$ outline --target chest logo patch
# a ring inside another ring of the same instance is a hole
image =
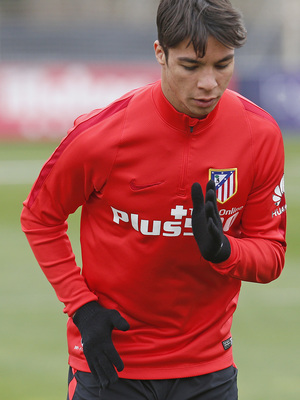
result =
[[[238,180],[237,179],[237,168],[229,169],[214,169],[210,168],[209,171],[209,180],[213,180],[215,184],[216,188],[217,201],[222,204],[224,203],[232,197],[237,193]]]

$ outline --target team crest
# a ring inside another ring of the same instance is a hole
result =
[[[216,188],[216,194],[218,202],[224,203],[237,193],[237,168],[232,169],[209,169],[209,179],[214,181]]]

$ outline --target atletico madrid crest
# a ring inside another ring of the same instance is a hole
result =
[[[218,202],[224,203],[237,193],[237,168],[232,169],[209,169],[209,179],[214,181],[216,188],[216,194]]]

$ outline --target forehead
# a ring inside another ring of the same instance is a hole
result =
[[[199,57],[195,51],[195,50],[191,42],[189,45],[189,40],[187,39],[181,42],[175,47],[169,49],[169,56],[179,60],[182,58],[189,58],[201,62],[206,61],[217,62],[221,60],[226,57],[234,55],[234,48],[229,48],[225,46],[220,42],[213,37],[209,36],[207,43],[206,53],[205,53],[204,57]]]

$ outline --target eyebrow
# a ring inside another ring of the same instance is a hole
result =
[[[178,57],[178,60],[184,62],[188,62],[188,63],[200,65],[203,64],[202,61],[197,60],[199,59],[195,59],[187,57]],[[219,60],[214,64],[217,64],[232,60],[234,58],[234,54],[230,54]]]

